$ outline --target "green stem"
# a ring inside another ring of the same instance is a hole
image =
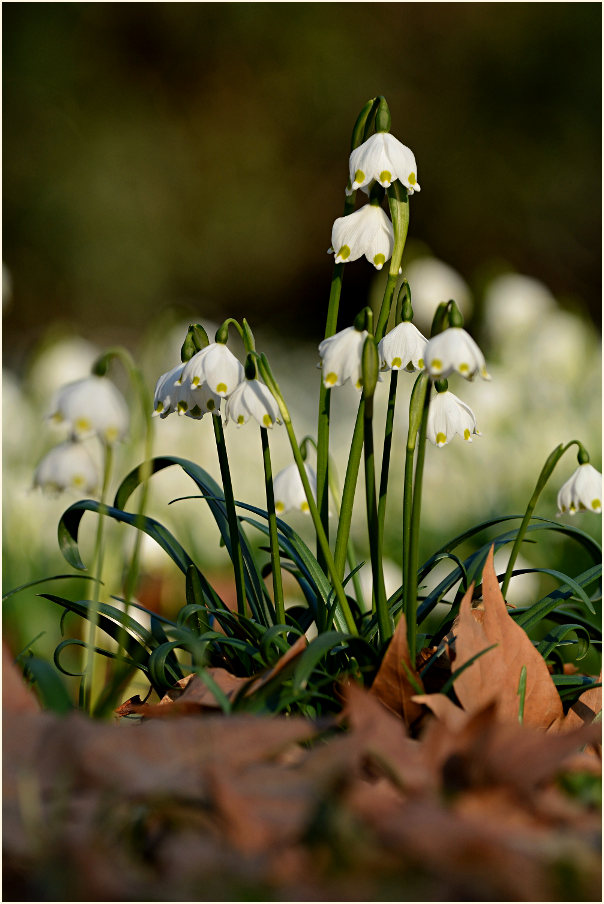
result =
[[[275,607],[276,608],[277,623],[285,624],[285,612],[277,526],[274,497],[271,460],[267,428],[260,428],[262,444],[265,481],[270,545],[271,564]]]
[[[317,437],[317,503],[321,516],[321,520],[326,536],[329,537],[328,490],[330,411],[331,390],[324,385],[321,373],[319,395]],[[338,315],[344,269],[344,263],[334,263],[326,320],[324,338],[328,338],[335,334],[337,326]],[[346,199],[344,210],[344,217],[354,210],[356,193]],[[317,559],[321,567],[325,568],[320,544],[317,544]]]
[[[406,611],[408,644],[411,665],[415,664],[416,652],[417,614],[417,578],[419,554],[419,542],[421,507],[428,413],[430,398],[430,387],[427,387],[423,403],[423,412],[418,437],[416,465],[415,469],[409,550],[409,562],[407,572],[408,591],[406,595],[407,606]]]
[[[398,180],[389,187],[387,191],[395,238],[393,252],[391,258],[388,277],[385,291],[375,330],[375,336],[377,343],[382,339],[387,327],[393,297],[400,269],[409,226],[409,199],[407,191]]]
[[[409,423],[406,447],[404,482],[403,515],[403,552],[402,556],[403,574],[403,611],[408,622],[409,620],[409,595],[412,582],[412,572],[410,568],[410,548],[412,529],[413,492],[413,469],[417,439],[422,420],[425,399],[429,381],[427,375],[423,373],[417,377],[411,394],[409,406]]]
[[[233,563],[238,611],[240,615],[245,615],[245,585],[243,559],[241,551],[239,535],[239,524],[236,511],[228,458],[220,414],[212,415],[218,456],[224,493],[231,545],[231,558]]]
[[[85,709],[92,715],[95,695],[95,656],[96,636],[99,618],[98,607],[100,603],[101,588],[104,559],[104,515],[99,511],[93,561],[95,573],[95,592],[93,596],[93,608],[90,618],[86,658],[84,694]],[[102,506],[106,505],[113,459],[113,450],[110,444],[104,442],[104,464],[102,488],[100,502]]]
[[[275,379],[265,356],[261,355],[258,359],[258,366],[264,380],[278,403],[283,422],[287,432],[295,462],[298,468],[315,530],[342,616],[350,633],[357,635],[358,630],[342,585],[341,578],[338,574],[325,532],[322,525],[319,511],[310,484],[304,463],[292,424],[290,414],[280,389]]]
[[[345,477],[335,546],[334,559],[338,576],[341,581],[345,570],[346,554],[350,533],[354,499],[363,445],[364,412],[365,402],[361,397],[353,433]]]
[[[355,593],[356,599],[361,609],[365,609],[365,604],[360,582],[358,571],[354,570],[358,564],[353,541],[349,538],[347,546],[347,561],[351,572],[353,572],[351,580]],[[336,471],[333,463],[330,459],[329,470],[329,487],[338,519],[340,518],[341,504],[341,500],[339,488],[336,477]]]
[[[561,444],[553,450],[546,461],[539,476],[535,489],[530,499],[524,516],[515,539],[510,556],[501,589],[502,595],[505,600],[508,587],[519,551],[538,500],[548,480],[560,459],[567,450],[574,445],[578,446],[580,452],[586,453],[583,446],[578,440],[572,440],[564,446]]]
[[[373,582],[373,594],[377,613],[379,630],[381,642],[385,643],[392,635],[392,625],[387,606],[382,565],[382,556],[375,485],[375,466],[373,440],[373,395],[365,399],[364,420],[364,444],[366,509]]]
[[[378,527],[380,539],[380,543],[383,547],[383,540],[388,483],[393,431],[394,415],[395,411],[398,375],[398,371],[391,370],[388,404],[386,418],[382,460],[379,492],[378,511]]]

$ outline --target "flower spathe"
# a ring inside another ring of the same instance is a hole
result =
[[[487,371],[484,357],[477,344],[467,332],[461,327],[451,327],[429,339],[425,352],[425,369],[432,378],[445,379],[455,371],[465,378],[470,380],[478,373],[485,380],[491,379]]]
[[[378,345],[380,365],[382,369],[399,370],[403,369],[409,372],[424,369],[424,357],[427,340],[411,321],[403,321],[386,334]]]
[[[282,423],[279,419],[279,407],[268,387],[257,379],[244,379],[229,397],[226,403],[225,418],[225,424],[230,419],[240,426],[244,424],[252,417],[256,420],[260,427],[272,429],[274,423]]]
[[[33,481],[34,485],[50,493],[58,493],[69,489],[88,494],[93,494],[97,491],[99,483],[99,477],[96,465],[88,452],[80,442],[69,440],[58,445],[49,451],[40,462],[35,472]]]
[[[282,514],[291,510],[297,510],[306,513],[310,511],[299,470],[295,462],[279,472],[274,478],[273,486],[276,514]],[[314,469],[305,463],[304,465],[314,499],[316,497],[316,475]]]
[[[404,185],[410,194],[421,189],[417,181],[417,166],[413,152],[388,132],[377,132],[350,154],[349,165],[351,191],[360,188],[375,180],[386,189],[397,179]]]
[[[480,435],[476,422],[476,418],[470,407],[448,390],[436,393],[429,405],[427,425],[427,437],[431,442],[439,447],[446,445],[455,435],[460,435],[466,442],[472,442],[472,435]]]
[[[103,376],[92,375],[66,385],[58,392],[51,418],[55,422],[68,424],[74,437],[80,439],[96,434],[105,442],[112,443],[123,438],[126,434],[129,426],[129,410],[123,396],[109,379]]]
[[[193,389],[206,384],[212,392],[221,397],[228,397],[236,388],[244,377],[244,368],[240,362],[225,344],[214,342],[193,355],[185,365],[181,378],[181,382]]]
[[[349,379],[357,389],[362,389],[362,355],[364,343],[368,335],[366,330],[360,331],[353,327],[348,327],[325,339],[319,344],[319,354],[321,358],[322,376],[323,382],[326,388],[344,385]]]
[[[602,475],[590,463],[584,463],[579,465],[569,480],[564,483],[557,496],[557,503],[560,514],[567,513],[573,515],[577,512],[590,511],[596,513],[601,513],[602,487]]]
[[[391,256],[394,245],[394,232],[392,224],[385,212],[379,205],[367,204],[348,215],[336,219],[333,225],[331,240],[336,263],[354,261],[363,256],[379,270]]]
[[[185,364],[180,364],[158,378],[155,392],[152,417],[164,418],[174,412],[195,419],[201,419],[207,412],[219,413],[221,397],[212,392],[206,384],[194,389],[180,381]]]

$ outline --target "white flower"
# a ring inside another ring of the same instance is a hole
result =
[[[559,491],[557,498],[557,503],[560,514],[567,512],[572,515],[579,511],[590,511],[601,514],[602,484],[602,476],[590,463],[584,463],[579,465],[575,472]]]
[[[478,346],[469,334],[463,329],[459,327],[451,327],[429,339],[425,352],[425,367],[431,377],[443,379],[455,371],[467,379],[472,379],[477,372],[485,380],[491,379],[487,371],[484,357]]]
[[[95,493],[98,487],[99,479],[97,469],[87,450],[79,442],[67,441],[53,448],[42,460],[35,471],[34,480],[34,486],[52,493],[60,492],[71,489],[90,494]]]
[[[334,335],[323,340],[319,346],[324,385],[328,388],[344,385],[349,379],[357,389],[362,389],[362,355],[364,343],[368,335],[367,330],[359,331],[353,326],[339,331]]]
[[[280,423],[278,404],[267,386],[256,379],[244,379],[229,397],[226,403],[225,424],[230,418],[239,426],[247,422],[251,416],[257,421],[260,427],[271,428],[275,422]]]
[[[335,262],[353,261],[363,256],[379,270],[391,256],[394,244],[394,230],[390,220],[383,209],[379,205],[367,204],[347,216],[336,218],[332,228],[332,246],[330,250],[335,252]]]
[[[473,412],[469,407],[450,391],[446,390],[437,393],[430,403],[428,412],[427,433],[428,439],[437,446],[442,447],[457,434],[463,437],[468,442],[472,442],[472,435],[480,435]]]
[[[374,180],[387,189],[396,178],[405,186],[410,194],[421,189],[417,181],[417,168],[415,158],[411,150],[387,132],[377,132],[352,152],[349,161],[350,180],[352,191],[362,187]]]
[[[158,378],[155,392],[153,417],[157,416],[164,418],[175,411],[179,414],[195,419],[200,419],[209,411],[217,413],[222,399],[210,390],[208,386],[204,385],[194,389],[188,385],[180,382],[185,364],[180,364]]]
[[[279,472],[274,478],[273,485],[276,513],[281,514],[293,509],[308,513],[309,507],[299,470],[295,462]],[[304,467],[310,484],[313,497],[316,498],[316,475],[313,469],[305,463]]]
[[[55,422],[68,424],[74,436],[80,439],[96,434],[108,443],[112,443],[124,437],[129,425],[129,412],[128,407],[122,395],[108,378],[94,375],[66,384],[58,393],[51,416]]]
[[[185,364],[180,382],[194,388],[206,384],[217,396],[228,397],[244,378],[244,369],[240,362],[230,351],[225,344],[214,342],[198,352]]]
[[[410,372],[423,369],[424,363],[424,357],[427,340],[411,321],[403,321],[386,334],[378,346],[379,358],[382,369],[400,370],[404,369]]]

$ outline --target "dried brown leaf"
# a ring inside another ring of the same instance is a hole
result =
[[[491,548],[483,570],[483,608],[471,609],[473,587],[469,588],[462,601],[455,627],[455,671],[494,644],[498,645],[480,656],[456,678],[454,688],[458,698],[466,712],[476,712],[492,702],[496,702],[498,719],[517,721],[519,712],[518,691],[522,667],[526,667],[526,688],[524,708],[524,723],[546,728],[562,716],[562,703],[544,661],[525,632],[509,615],[497,579],[493,562],[493,548]]]
[[[370,690],[382,703],[395,713],[402,717],[406,725],[411,725],[422,713],[422,708],[412,699],[419,689],[423,689],[422,681],[411,663],[407,639],[406,620],[402,614],[385,654],[380,667]]]

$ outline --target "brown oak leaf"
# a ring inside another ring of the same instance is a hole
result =
[[[370,692],[379,698],[381,702],[394,712],[402,717],[407,725],[411,725],[422,713],[422,707],[413,701],[413,696],[423,689],[421,680],[415,669],[411,664],[407,639],[406,620],[402,614],[371,688]]]

